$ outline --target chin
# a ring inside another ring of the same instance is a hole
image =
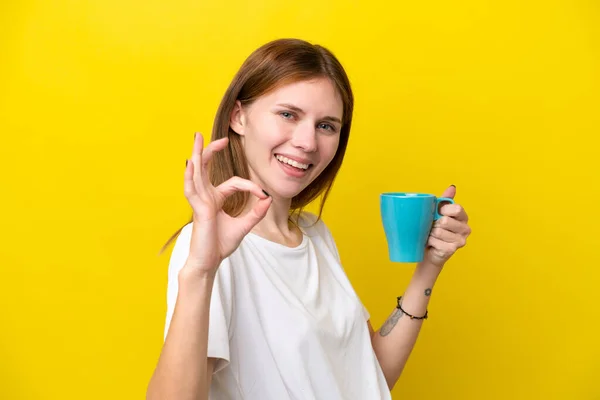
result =
[[[282,188],[280,187],[279,189],[273,190],[277,196],[286,199],[290,199],[290,200],[302,192],[302,190],[306,187],[304,187],[300,189],[298,187],[294,188]]]

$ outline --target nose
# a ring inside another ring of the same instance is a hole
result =
[[[294,131],[291,143],[294,147],[299,148],[308,153],[315,152],[317,149],[317,140],[316,135],[317,133],[315,127],[309,124],[299,124]]]

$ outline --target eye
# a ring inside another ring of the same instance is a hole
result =
[[[283,118],[288,119],[293,119],[294,115],[291,112],[283,111],[279,113]]]
[[[323,129],[332,132],[336,132],[336,130],[334,126],[330,124],[324,123],[322,123],[318,125],[319,129]]]

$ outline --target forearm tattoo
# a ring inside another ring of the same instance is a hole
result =
[[[387,336],[393,329],[403,314],[399,309],[395,309],[393,313],[389,317],[381,328],[379,332],[381,336]]]
[[[381,336],[387,336],[393,329],[396,325],[399,320],[404,314],[401,310],[395,309],[394,311],[386,321],[381,328],[379,332]],[[424,292],[425,296],[430,296],[432,292],[432,288],[427,288]]]

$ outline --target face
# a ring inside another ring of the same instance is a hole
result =
[[[250,179],[258,184],[274,197],[290,199],[298,194],[312,182],[327,166],[335,155],[339,144],[343,105],[342,99],[329,79],[322,78],[309,81],[296,82],[279,88],[259,98],[249,106],[243,107],[238,104],[232,115],[231,128],[241,136],[250,171]]]

